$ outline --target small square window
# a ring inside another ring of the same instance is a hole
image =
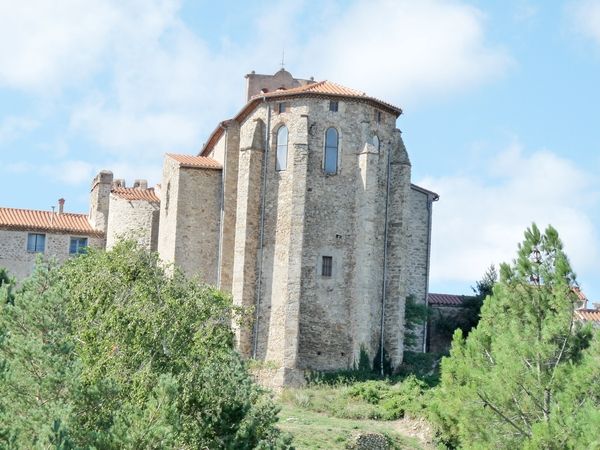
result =
[[[278,113],[280,114],[286,112],[286,103],[283,102],[278,104]]]
[[[327,277],[331,277],[332,275],[332,260],[333,260],[332,256],[323,256],[322,259],[322,276]]]
[[[45,234],[29,233],[27,241],[27,251],[31,253],[43,253],[45,250]]]
[[[329,110],[332,112],[338,112],[338,101],[330,101],[329,106]]]
[[[80,254],[85,252],[88,245],[88,238],[82,238],[72,237],[70,241],[69,254],[73,255],[76,254]]]

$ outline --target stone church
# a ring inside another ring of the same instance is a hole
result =
[[[266,362],[275,369],[271,382],[275,385],[302,383],[305,370],[330,370],[352,368],[365,352],[373,362],[384,350],[393,368],[401,364],[404,347],[404,314],[406,298],[412,294],[418,302],[427,302],[432,206],[438,195],[411,183],[411,164],[396,123],[402,109],[360,92],[328,81],[297,79],[283,69],[272,75],[247,74],[247,102],[234,118],[219,123],[197,155],[166,154],[161,186],[156,192],[139,179],[132,189],[106,171],[99,173],[92,185],[89,221],[92,229],[104,237],[102,245],[110,247],[117,237],[133,233],[142,244],[159,252],[162,259],[232,294],[234,303],[255,311],[251,325],[236,327],[237,346],[242,355]],[[0,210],[0,231],[4,227]]]

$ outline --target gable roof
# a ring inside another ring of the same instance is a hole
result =
[[[64,213],[59,213],[47,211],[7,208],[0,207],[0,228],[15,230],[66,233],[94,236],[103,236],[102,232],[93,228],[88,220],[88,216],[84,214]]]
[[[209,157],[188,155],[167,153],[166,156],[178,162],[180,167],[187,168],[199,168],[208,169],[221,170],[222,168],[221,164],[217,161]]]
[[[139,200],[158,203],[160,200],[156,194],[153,188],[136,188],[116,187],[111,190],[112,194],[123,199],[128,200]]]
[[[286,89],[280,89],[253,96],[250,100],[234,118],[239,124],[263,101],[267,99],[272,100],[293,98],[300,97],[307,97],[344,98],[368,103],[394,114],[398,117],[403,112],[400,108],[383,101],[374,97],[368,96],[364,92],[356,90],[326,80],[317,82],[294,88]],[[219,123],[199,152],[199,156],[206,155],[214,146],[223,134],[229,121],[224,121]]]

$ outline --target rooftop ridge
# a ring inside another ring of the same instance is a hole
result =
[[[40,231],[66,233],[100,236],[104,235],[102,231],[94,229],[89,222],[87,214],[75,213],[63,213],[41,210],[4,207],[0,207],[0,228],[27,231]]]

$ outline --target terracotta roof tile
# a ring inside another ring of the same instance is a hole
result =
[[[126,200],[141,200],[151,202],[160,202],[160,200],[156,194],[153,188],[139,189],[141,188],[132,188],[118,187],[112,189],[111,193],[117,196]]]
[[[374,102],[379,103],[399,114],[401,113],[401,109],[379,99],[369,96],[364,92],[356,90],[325,80],[319,82],[313,83],[295,88],[284,90],[282,89],[254,96],[253,98],[291,96],[301,94],[315,94],[345,97],[374,101]]]
[[[40,231],[78,234],[100,236],[104,234],[101,231],[93,229],[88,220],[88,216],[84,214],[64,213],[60,214],[55,212],[34,210],[7,208],[0,207],[0,227],[4,228],[27,231]]]
[[[431,305],[454,306],[460,306],[470,297],[462,295],[442,294],[430,293],[428,295],[428,304]]]
[[[284,94],[292,94],[309,92],[325,94],[329,94],[345,96],[360,97],[368,97],[364,92],[345,87],[327,80],[317,82],[294,88],[286,89],[280,89],[270,92],[256,95],[255,97],[269,97],[278,96]]]
[[[592,322],[596,325],[600,325],[600,310],[594,309],[576,309],[576,314],[580,320],[587,322]]]
[[[222,168],[221,164],[217,161],[213,159],[208,157],[188,155],[176,154],[172,154],[168,153],[167,156],[176,161],[179,162],[180,167],[191,168],[199,168],[220,170]]]

